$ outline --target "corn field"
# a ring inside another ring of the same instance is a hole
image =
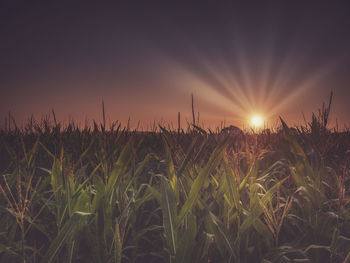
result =
[[[291,128],[281,119],[281,128],[275,132],[248,133],[237,136],[225,135],[195,127],[186,131],[173,131],[160,127],[153,132],[132,131],[113,124],[108,130],[104,125],[96,124],[92,127],[79,128],[72,124],[64,125],[46,120],[40,123],[34,122],[22,129],[14,128],[0,131],[0,173],[0,262],[121,262],[125,263],[150,262],[194,263],[201,262],[350,262],[350,133],[327,129],[323,119],[314,115],[312,121],[304,126]]]

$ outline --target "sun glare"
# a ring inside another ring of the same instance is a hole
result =
[[[256,115],[251,118],[251,123],[253,127],[258,128],[262,126],[263,124],[263,120],[261,116]]]

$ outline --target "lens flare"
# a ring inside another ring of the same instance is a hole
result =
[[[261,116],[257,115],[256,115],[252,117],[251,120],[251,125],[256,128],[258,128],[262,126],[264,121],[263,122],[263,118]]]
[[[255,129],[265,128],[269,123],[273,127],[279,124],[279,116],[289,111],[295,110],[294,102],[304,99],[303,95],[311,94],[312,89],[319,87],[329,74],[333,73],[341,62],[341,58],[336,57],[326,63],[316,67],[312,70],[306,70],[301,74],[299,63],[303,62],[305,58],[293,47],[282,54],[274,51],[274,45],[266,45],[266,49],[253,55],[246,49],[246,44],[234,38],[227,53],[209,56],[199,47],[190,42],[186,43],[189,51],[185,56],[174,56],[174,65],[177,69],[176,74],[179,74],[175,81],[180,80],[183,91],[188,93],[188,87],[204,105],[209,105],[212,110],[204,113],[206,116],[218,119],[224,119],[226,123],[241,127],[247,125]],[[251,113],[258,113],[254,118]]]

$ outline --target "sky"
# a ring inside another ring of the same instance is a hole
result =
[[[32,115],[38,119],[48,114],[54,109],[57,119],[66,122],[70,120],[83,124],[88,120],[102,121],[101,107],[103,99],[108,120],[119,121],[125,126],[129,120],[131,126],[148,129],[155,123],[168,124],[177,127],[177,116],[180,111],[182,127],[192,121],[191,106],[191,93],[194,97],[194,109],[202,127],[216,127],[222,124],[248,127],[250,118],[255,114],[263,116],[267,126],[277,125],[279,115],[290,125],[303,124],[303,113],[308,120],[329,98],[330,92],[334,92],[330,124],[345,127],[350,127],[350,33],[350,5],[345,1],[238,1],[231,3],[216,1],[202,1],[195,3],[172,3],[168,1],[148,1],[142,4],[131,1],[123,4],[81,1],[15,1],[3,0],[0,5],[0,128],[10,112],[20,126]]]

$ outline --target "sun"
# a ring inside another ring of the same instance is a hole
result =
[[[258,128],[262,126],[264,122],[262,117],[259,115],[254,115],[251,119],[251,124],[254,128]]]

